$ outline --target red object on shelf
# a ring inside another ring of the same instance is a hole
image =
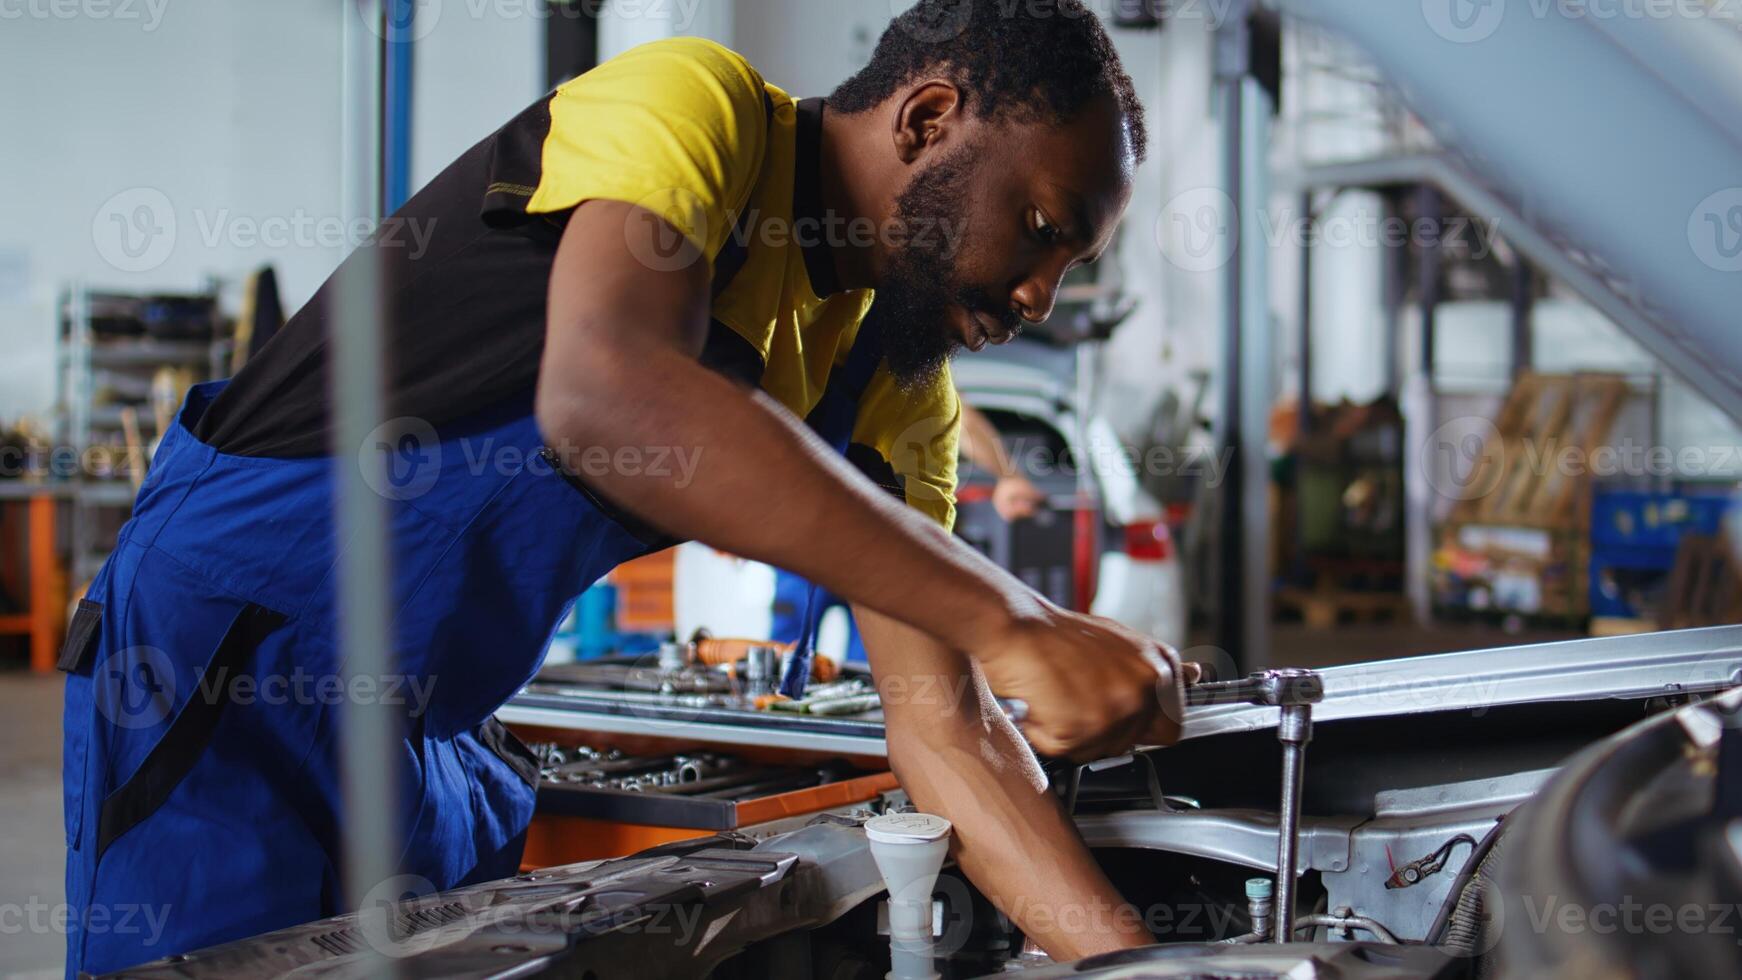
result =
[[[1173,559],[1174,549],[1171,533],[1166,523],[1154,522],[1144,522],[1124,526],[1124,551],[1132,560],[1164,562]]]

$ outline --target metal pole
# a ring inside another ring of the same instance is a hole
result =
[[[385,33],[383,49],[383,158],[381,166],[383,214],[395,213],[408,199],[411,192],[411,142],[413,99],[414,34],[413,24],[418,6],[417,0],[385,0]]]
[[[1303,437],[1311,431],[1313,402],[1312,397],[1313,348],[1312,341],[1312,286],[1313,196],[1311,190],[1303,190],[1300,195],[1301,220],[1306,232],[1303,237],[1300,255],[1300,281],[1298,291],[1298,337],[1299,355],[1298,362],[1299,432]]]
[[[361,690],[352,680],[362,679],[377,691],[393,668],[389,617],[391,594],[385,500],[371,488],[383,486],[380,455],[359,452],[383,416],[382,292],[375,251],[365,245],[341,266],[329,358],[334,425],[335,533],[340,556],[337,594],[339,657],[346,691]],[[400,849],[395,830],[398,724],[389,707],[378,699],[346,699],[339,714],[343,814],[344,882],[348,902],[361,903],[393,876]],[[343,32],[346,208],[350,218],[379,218],[381,178],[382,0],[356,0],[345,5]],[[386,947],[375,944],[380,960],[367,971],[378,976],[398,973]]]
[[[1531,321],[1534,304],[1535,282],[1534,271],[1522,255],[1515,257],[1513,269],[1511,307],[1512,359],[1512,375],[1515,380],[1534,367],[1534,338]]]
[[[1428,184],[1421,184],[1417,190],[1418,212],[1422,234],[1428,242],[1421,247],[1418,259],[1418,297],[1421,319],[1421,345],[1419,366],[1423,377],[1428,381],[1430,393],[1437,390],[1434,380],[1437,328],[1436,312],[1440,301],[1440,282],[1443,257],[1441,251],[1443,205],[1438,189]]]
[[[1227,461],[1219,515],[1218,580],[1218,647],[1248,667],[1244,612],[1248,600],[1240,562],[1245,553],[1244,488],[1249,477],[1244,464],[1242,375],[1242,261],[1246,243],[1237,239],[1244,208],[1242,155],[1244,83],[1249,71],[1250,39],[1247,2],[1236,0],[1213,37],[1220,121],[1222,184],[1229,201],[1229,233],[1236,236],[1232,253],[1222,271],[1220,398],[1217,442]]]
[[[1401,400],[1404,382],[1400,356],[1402,316],[1407,297],[1407,287],[1410,276],[1410,249],[1406,246],[1388,249],[1381,263],[1381,270],[1387,329],[1382,339],[1383,375],[1386,394]],[[1384,209],[1388,218],[1402,219],[1404,212],[1400,194],[1388,190],[1384,195]]]
[[[1304,450],[1313,431],[1313,343],[1312,336],[1313,214],[1313,192],[1308,188],[1300,193],[1299,205],[1306,232],[1302,239],[1300,255],[1300,279],[1297,297],[1298,367],[1298,410],[1297,435],[1294,453],[1294,495],[1293,560],[1290,567],[1282,571],[1292,581],[1303,581],[1306,571],[1308,508],[1306,495],[1301,492],[1302,480],[1305,469]]]

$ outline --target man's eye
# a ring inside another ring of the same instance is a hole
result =
[[[1033,212],[1033,218],[1037,235],[1045,242],[1049,244],[1056,242],[1060,236],[1060,230],[1050,222],[1040,209],[1036,208]]]

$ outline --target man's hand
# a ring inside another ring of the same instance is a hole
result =
[[[1028,707],[1023,729],[1031,744],[1043,755],[1087,761],[1123,753],[1136,744],[1169,745],[1178,740],[1183,712],[1183,685],[1191,680],[1174,651],[1113,621],[1069,612],[1048,604],[1038,615],[1013,622],[1011,629],[969,652],[980,665],[991,687],[999,696],[1024,701]]]
[[[1013,474],[999,479],[992,490],[992,506],[1003,520],[1010,522],[1034,516],[1046,500],[1046,495],[1024,476],[1019,474]]]

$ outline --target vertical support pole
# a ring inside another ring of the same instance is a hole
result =
[[[1433,384],[1435,365],[1437,330],[1437,309],[1440,304],[1440,285],[1443,260],[1441,239],[1442,235],[1443,204],[1438,188],[1424,184],[1417,191],[1418,213],[1423,239],[1429,243],[1421,248],[1417,264],[1418,284],[1417,291],[1421,322],[1421,342],[1419,370],[1430,383],[1430,391],[1436,390]]]
[[[414,22],[419,0],[384,0],[385,26],[383,48],[383,154],[381,176],[382,213],[395,213],[409,198],[411,191],[411,133],[413,106]]]
[[[385,500],[371,488],[383,486],[380,455],[361,451],[372,430],[383,420],[382,289],[376,251],[366,245],[348,258],[340,270],[330,358],[334,429],[332,452],[335,482],[335,530],[340,557],[338,580],[338,641],[345,690],[379,689],[393,668],[388,610],[392,607]],[[395,829],[399,725],[382,699],[348,699],[339,711],[344,877],[348,903],[373,902],[393,876],[401,849]],[[384,0],[348,0],[344,12],[343,114],[345,207],[351,220],[381,217],[383,49]],[[361,972],[392,977],[398,972],[380,929],[367,929],[379,960]],[[352,682],[360,678],[373,683],[366,689]]]
[[[1534,335],[1531,322],[1535,296],[1535,272],[1522,256],[1517,256],[1512,271],[1511,320],[1511,372],[1514,379],[1532,370],[1534,363]]]
[[[1228,459],[1220,505],[1216,576],[1218,593],[1218,647],[1250,671],[1258,668],[1248,660],[1244,613],[1247,602],[1244,578],[1239,564],[1247,549],[1243,510],[1244,488],[1249,479],[1241,439],[1243,431],[1242,312],[1242,261],[1247,243],[1237,240],[1244,208],[1242,158],[1244,87],[1250,65],[1249,7],[1244,0],[1236,0],[1213,38],[1223,189],[1229,201],[1230,213],[1224,217],[1236,239],[1229,261],[1223,267],[1220,288],[1221,307],[1220,400],[1217,423],[1218,450]]]
[[[1298,360],[1298,389],[1301,435],[1310,432],[1312,422],[1313,354],[1312,331],[1312,258],[1314,234],[1313,196],[1310,189],[1301,192],[1298,205],[1305,231],[1300,252],[1300,279],[1297,297],[1298,310],[1297,321],[1299,355]]]
[[[1245,244],[1238,254],[1242,299],[1240,305],[1242,399],[1240,449],[1247,478],[1241,487],[1242,519],[1247,530],[1242,555],[1242,576],[1244,580],[1244,662],[1256,670],[1271,664],[1272,594],[1275,580],[1269,442],[1270,422],[1276,403],[1279,375],[1275,321],[1270,302],[1270,253],[1265,220],[1270,198],[1270,131],[1276,106],[1258,77],[1248,74],[1241,85],[1244,108],[1242,112],[1240,241]]]
[[[1300,279],[1297,297],[1298,365],[1298,431],[1295,456],[1294,533],[1294,560],[1290,568],[1281,570],[1291,582],[1302,582],[1306,577],[1307,497],[1300,492],[1303,463],[1300,451],[1313,431],[1313,379],[1314,359],[1312,305],[1313,249],[1314,235],[1313,195],[1311,189],[1302,191],[1298,205],[1305,228],[1300,251]]]
[[[1406,424],[1406,444],[1411,447],[1405,463],[1405,563],[1406,591],[1415,620],[1426,624],[1432,617],[1431,558],[1434,549],[1433,514],[1440,501],[1433,488],[1431,472],[1434,462],[1430,443],[1441,423],[1435,371],[1436,311],[1440,303],[1442,202],[1437,188],[1424,184],[1415,190],[1417,234],[1410,237],[1423,242],[1416,259],[1416,288],[1420,322],[1420,349],[1401,403]],[[1407,253],[1400,259],[1407,263]]]
[[[1386,332],[1382,339],[1382,373],[1386,395],[1400,399],[1403,393],[1404,377],[1401,361],[1402,314],[1407,302],[1408,286],[1411,276],[1411,253],[1407,244],[1389,249],[1381,264],[1381,274]],[[1393,189],[1383,196],[1386,219],[1403,221],[1406,217],[1401,194]]]

